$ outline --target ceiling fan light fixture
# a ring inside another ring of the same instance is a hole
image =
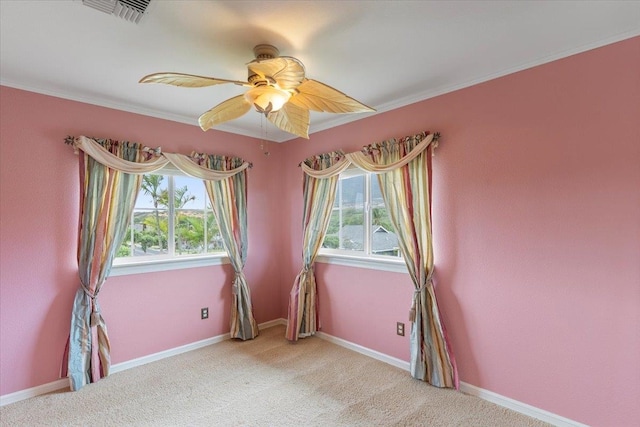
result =
[[[198,124],[205,131],[220,124],[240,117],[250,111],[252,106],[270,122],[278,128],[297,136],[308,139],[310,111],[336,113],[355,113],[374,112],[374,109],[321,82],[305,78],[305,67],[296,57],[280,56],[278,50],[270,45],[259,45],[254,48],[256,59],[247,64],[248,76],[247,81],[232,80],[173,72],[164,72],[147,75],[141,79],[139,83],[159,83],[187,87],[203,87],[229,83],[250,88],[245,93],[226,100],[202,114],[198,119]]]
[[[265,85],[255,87],[249,90],[245,94],[245,98],[255,107],[258,112],[266,114],[280,110],[289,100],[291,93],[273,86]]]

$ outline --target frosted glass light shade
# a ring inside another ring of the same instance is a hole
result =
[[[272,86],[259,86],[251,89],[245,93],[245,98],[255,106],[256,110],[263,113],[274,112],[280,110],[284,104],[288,101],[291,96],[289,92],[277,88]]]

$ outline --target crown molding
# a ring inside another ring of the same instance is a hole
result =
[[[419,102],[521,71],[611,44],[635,37],[640,36],[640,27],[604,39],[523,63],[519,65],[462,82],[450,85],[444,85],[423,91],[378,105],[375,113],[356,114],[352,115],[344,114],[337,115],[333,118],[316,125],[311,124],[309,135],[319,132]],[[52,90],[31,84],[4,79],[0,75],[0,85],[70,100],[171,121],[196,126],[198,125],[195,118],[127,104],[99,97],[93,97],[71,91],[57,90]],[[258,132],[227,123],[217,127],[215,130],[280,143],[296,139],[299,137],[286,134],[274,135],[266,138]]]

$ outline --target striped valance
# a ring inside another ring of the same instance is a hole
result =
[[[240,166],[227,170],[216,170],[210,169],[203,165],[208,155],[194,152],[190,156],[173,153],[163,153],[160,148],[153,149],[146,147],[140,147],[147,154],[142,162],[131,162],[113,154],[101,144],[97,140],[83,136],[69,137],[64,142],[73,146],[75,151],[81,150],[100,163],[113,169],[132,174],[147,174],[157,172],[168,166],[173,166],[187,175],[205,180],[217,181],[231,177],[251,167],[251,163],[240,160]]]

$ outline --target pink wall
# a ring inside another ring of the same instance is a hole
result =
[[[340,148],[353,152],[368,143],[428,130],[442,132],[442,141],[434,159],[434,228],[437,294],[463,381],[559,415],[596,426],[640,426],[640,151],[640,38],[635,38],[312,135],[311,141],[286,142],[287,204],[293,207],[288,218],[290,240],[283,294],[289,291],[301,260],[301,183],[298,163],[307,156]],[[325,332],[408,361],[408,340],[395,335],[395,321],[407,322],[412,287],[407,275],[321,264],[318,269],[321,324]]]
[[[311,140],[270,145],[271,157],[262,156],[256,140],[171,122],[2,87],[0,99],[0,395],[55,381],[68,328],[71,300],[76,288],[77,159],[61,141],[68,133],[133,140],[175,152],[203,151],[239,155],[255,163],[249,175],[249,255],[247,271],[258,323],[286,316],[287,298],[301,259],[301,174],[297,164],[309,155],[340,148],[352,151],[368,143],[428,130],[441,131],[443,138],[434,160],[434,228],[437,292],[463,381],[569,418],[597,426],[640,425],[640,244],[640,40],[635,38],[312,135]],[[229,266],[214,267],[110,278],[100,295],[112,342],[114,364],[228,332]],[[318,265],[321,324],[325,332],[408,361],[408,340],[395,335],[395,321],[406,321],[412,292],[408,275],[329,265]],[[209,321],[199,320],[199,308],[206,305],[212,310]]]
[[[280,297],[272,291],[279,288],[279,268],[271,259],[270,244],[280,232],[274,195],[278,181],[270,179],[277,167],[281,146],[270,144],[271,157],[263,156],[255,139],[213,131],[204,133],[196,127],[3,87],[1,91],[0,182],[0,391],[2,395],[58,380],[61,358],[69,328],[71,303],[77,286],[76,242],[78,213],[78,159],[63,141],[66,135],[85,135],[137,141],[150,146],[161,146],[163,150],[189,154],[192,150],[240,156],[255,164],[249,173],[249,249],[246,273],[254,301],[254,312],[258,323],[280,317]],[[231,269],[226,265],[148,274],[115,277],[108,279],[100,295],[102,310],[109,329],[112,346],[112,363],[118,363],[222,334],[228,332],[230,295]],[[210,307],[210,319],[200,320],[200,307]]]

